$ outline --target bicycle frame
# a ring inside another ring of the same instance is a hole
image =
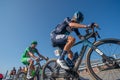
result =
[[[107,59],[107,56],[100,50],[96,47],[95,48],[94,44],[86,39],[81,41],[80,41],[73,45],[75,46],[82,43],[83,45],[80,51],[79,56],[77,60],[73,69],[73,71],[77,72],[76,71],[78,70],[79,66],[81,63],[84,55],[87,49],[87,47],[89,47],[93,49],[95,51],[101,56],[106,59]]]

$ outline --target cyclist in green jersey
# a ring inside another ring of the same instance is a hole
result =
[[[21,60],[23,64],[28,65],[28,67],[27,78],[30,79],[32,78],[31,73],[31,72],[34,68],[34,64],[33,66],[34,62],[35,61],[39,61],[40,58],[42,58],[46,60],[48,60],[48,58],[43,56],[43,55],[40,54],[36,48],[37,44],[37,41],[33,41],[31,44],[31,46],[26,48],[22,56],[22,59]],[[35,53],[40,57],[35,56],[34,53]]]

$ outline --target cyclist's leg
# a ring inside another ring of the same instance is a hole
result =
[[[73,53],[70,49],[68,52],[68,57],[71,61],[73,58]]]
[[[73,55],[73,51],[72,53],[71,49],[68,53],[68,57],[71,61],[75,62],[78,57],[78,53],[76,51]]]
[[[68,36],[66,35],[61,34],[57,35],[54,35],[54,36],[52,40],[53,44],[54,42],[58,47],[61,46],[59,47],[63,46],[62,48],[62,50],[64,46],[63,45],[65,45],[67,42]],[[66,63],[65,64],[64,58],[67,52],[68,51],[63,51],[59,59],[57,59],[57,63],[63,68],[65,69],[69,69],[69,68]]]
[[[67,42],[65,46],[64,47],[63,51],[67,51],[68,53],[68,58],[72,60],[73,56],[73,51],[72,53],[71,48],[75,42],[75,38],[71,37],[73,36],[68,36]]]
[[[28,60],[29,64],[28,69],[27,78],[30,79],[32,78],[32,74],[31,76],[33,69],[34,71],[34,67],[33,63],[34,65],[34,60],[30,59]]]
[[[21,60],[21,62],[25,65],[29,65],[29,62],[27,62],[31,59],[27,57],[23,57]]]
[[[68,36],[67,39],[67,41],[63,49],[63,51],[60,58],[62,60],[64,60],[64,56],[68,53],[68,56],[71,60],[73,56],[73,54],[71,50],[70,50],[73,45],[75,41],[75,38],[71,37],[73,36]]]
[[[65,46],[64,45],[64,50],[68,52],[69,52],[71,48],[75,42],[75,38],[71,36],[68,36],[67,42]]]
[[[69,69],[69,68],[66,64],[64,60],[65,55],[66,55],[68,52],[71,60],[72,56],[72,51],[71,53],[70,49],[73,45],[75,41],[75,40],[76,39],[71,36],[62,35],[61,37],[57,37],[58,40],[57,41],[60,45],[61,42],[61,44],[65,44],[64,49],[63,47],[63,51],[60,57],[57,61],[57,63],[59,63],[61,67],[65,69]],[[60,39],[58,39],[58,38],[59,38]]]
[[[54,35],[53,40],[52,38],[52,42],[56,44],[58,46],[64,45],[62,46],[63,48],[61,49],[64,49],[64,46],[67,42],[68,36],[63,34],[58,34],[60,35]],[[66,54],[61,54],[60,59],[63,60],[64,60],[64,55]],[[63,52],[64,52],[64,51],[63,50]],[[67,54],[67,51],[66,52]]]
[[[34,64],[33,66],[34,62],[34,60],[30,59],[32,58],[24,57],[26,58],[22,58],[22,62],[23,64],[28,65],[28,66],[27,78],[30,78],[28,79],[32,78],[31,73],[31,72],[34,68]]]

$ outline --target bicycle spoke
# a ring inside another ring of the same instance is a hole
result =
[[[106,43],[100,42],[100,44],[98,44],[97,48],[103,52],[107,57],[110,61],[103,59],[103,57],[97,54],[99,53],[96,52],[91,50],[90,53],[89,57],[87,58],[89,58],[88,61],[90,58],[90,67],[88,63],[88,67],[90,70],[90,71],[94,72],[90,75],[96,76],[94,77],[101,80],[103,79],[104,80],[116,80],[120,79],[120,62],[119,64],[120,60],[119,62],[120,58],[120,40],[118,44],[117,41],[108,41],[110,40],[106,41],[104,42]],[[95,67],[100,66],[98,67],[102,70],[100,70],[97,72],[94,71],[92,67],[94,66]],[[95,65],[96,63],[96,66]]]

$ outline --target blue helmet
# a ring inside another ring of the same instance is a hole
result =
[[[78,23],[82,22],[84,18],[83,14],[79,11],[78,11],[76,12],[75,12],[73,16],[74,20]]]

